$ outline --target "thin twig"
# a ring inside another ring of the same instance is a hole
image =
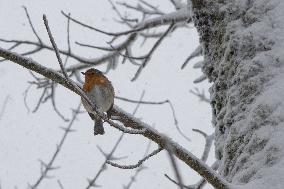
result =
[[[96,107],[89,100],[87,96],[83,92],[81,88],[77,86],[74,82],[67,82],[65,78],[60,74],[54,70],[41,65],[37,62],[31,59],[17,54],[7,50],[0,47],[0,56],[10,61],[10,62],[18,64],[32,71],[34,71],[58,83],[79,95],[89,103],[92,107]],[[168,145],[170,144],[176,157],[181,160],[197,172],[207,180],[213,187],[222,189],[226,189],[230,188],[230,184],[213,170],[205,164],[199,159],[191,153],[172,140],[168,138]],[[114,106],[112,110],[112,116],[118,117],[120,122],[125,126],[141,132],[135,132],[136,135],[138,133],[151,140],[163,147],[165,146],[165,140],[161,138],[166,138],[162,134],[142,121],[137,119],[129,114],[118,107]],[[98,115],[104,120],[108,122],[112,126],[124,132],[129,131],[113,122],[107,118],[107,116],[98,112]]]
[[[143,166],[139,166],[136,170],[133,176],[130,177],[130,180],[127,185],[123,186],[124,189],[130,189],[130,188],[132,185],[136,180],[136,178],[141,171],[147,168],[145,167],[142,165]],[[144,153],[143,157],[144,157],[149,153],[151,145],[152,142],[150,140],[149,142]]]
[[[193,185],[189,185],[192,187],[194,187],[194,189],[202,189],[205,184],[207,183],[206,179],[202,178],[201,177],[200,181]],[[211,167],[213,170],[217,170],[219,166],[219,161],[218,160],[214,162],[211,166]]]
[[[29,112],[30,114],[30,109],[27,103],[27,96],[29,91],[32,86],[32,84],[29,84],[28,86],[23,93],[24,99],[24,104],[28,114]]]
[[[198,133],[202,135],[204,137],[205,141],[205,145],[203,153],[201,157],[201,160],[205,162],[207,161],[211,147],[215,136],[214,133],[210,135],[208,135],[204,132],[198,129],[192,129],[193,131]]]
[[[3,116],[7,106],[8,102],[10,98],[10,95],[8,95],[6,96],[1,108],[0,113],[0,120],[1,120]]]
[[[83,23],[84,22],[81,22],[76,19],[75,19],[72,17],[66,14],[65,12],[61,11],[61,12],[65,17],[69,19],[75,23],[76,23],[82,26],[87,28],[98,32],[101,33],[112,36],[120,36],[114,33],[104,31],[91,26]]]
[[[138,69],[134,76],[131,80],[131,81],[135,81],[138,77],[147,64],[150,59],[152,55],[163,40],[171,30],[174,26],[175,23],[173,21],[172,23],[165,32],[157,41],[153,46],[147,55],[147,59],[146,57],[145,59],[141,65]]]
[[[58,186],[59,184],[60,189],[64,189],[63,185],[60,180],[57,180]]]
[[[44,96],[45,96],[47,92],[47,88],[44,88],[44,89],[38,101],[36,106],[35,107],[32,112],[33,113],[37,112],[39,108],[41,103],[43,102]]]
[[[168,17],[163,16],[163,15],[157,18],[151,19],[140,23],[132,29],[125,31],[113,33],[111,32],[107,32],[96,28],[81,22],[71,17],[70,16],[71,21],[89,29],[111,36],[118,37],[118,36],[127,35],[132,33],[136,33],[146,29],[148,29],[159,26],[163,25],[167,25],[174,22],[175,23],[188,21],[190,15],[184,14],[180,14],[179,17],[172,17],[168,16]],[[68,15],[62,11],[62,13],[67,19],[68,17]]]
[[[110,166],[116,167],[122,169],[134,169],[139,167],[140,166],[147,160],[151,157],[157,154],[163,150],[163,148],[159,147],[159,148],[155,150],[151,153],[144,157],[143,159],[139,160],[137,164],[131,165],[120,165],[116,163],[109,161],[107,161],[107,164],[112,165]]]
[[[116,99],[121,100],[132,103],[137,103],[149,105],[161,105],[167,103],[169,103],[169,100],[160,101],[154,102],[156,101],[145,101],[133,100],[128,98],[117,96],[115,96]]]
[[[178,185],[180,189],[183,189],[184,184],[183,183],[180,171],[179,170],[179,169],[174,156],[172,151],[173,149],[169,146],[167,144],[166,148],[167,146],[167,149],[169,157],[170,160],[174,171],[176,176],[177,182],[178,180]]]
[[[54,110],[60,118],[64,120],[66,122],[70,120],[67,118],[64,117],[66,116],[63,116],[57,107],[55,100],[55,87],[56,89],[55,85],[57,84],[53,83],[51,86],[51,102]]]
[[[103,47],[92,45],[79,42],[75,42],[75,44],[79,45],[79,46],[91,48],[98,49],[100,50],[112,52],[115,51],[113,48],[107,47]]]
[[[110,44],[110,46],[113,50],[114,51],[118,52],[118,54],[129,59],[142,60],[143,60],[147,59],[148,55],[138,56],[136,57],[128,55],[123,55],[125,54],[119,53],[121,52],[116,49],[115,48],[115,47]]]
[[[196,90],[190,90],[190,93],[194,94],[196,96],[201,100],[199,101],[203,101],[209,103],[210,103],[210,99],[205,96],[204,90],[202,90],[202,92],[198,90],[200,89],[196,88],[194,89]]]
[[[67,19],[67,40],[68,54],[72,54],[71,53],[71,49],[70,38],[70,19]],[[64,63],[64,67],[65,67],[69,58],[69,55],[66,55],[66,57]],[[68,13],[69,16],[72,14]]]
[[[137,112],[141,104],[141,102],[138,102],[134,110],[133,111],[132,115],[134,116]],[[140,97],[140,101],[142,101],[142,99],[143,99],[145,94],[145,90],[143,90],[141,96]]]
[[[70,54],[71,50],[70,35],[70,19],[68,19],[67,22],[67,39],[68,51]],[[68,17],[69,16],[72,14],[68,13]]]
[[[59,50],[60,53],[64,55],[68,56],[80,62],[79,64],[76,64],[66,68],[66,72],[70,72],[77,70],[85,69],[95,65],[99,65],[104,63],[111,58],[115,56],[117,56],[117,52],[113,52],[100,56],[102,57],[94,58],[88,58],[82,57],[78,55],[73,53],[74,52],[69,52],[65,50]],[[23,44],[36,46],[36,48],[34,50],[26,52],[21,54],[23,56],[29,55],[40,51],[44,49],[52,51],[54,50],[52,46],[49,46],[45,44],[40,44],[37,42],[22,40],[10,40],[0,39],[0,41],[7,43],[18,43]],[[127,38],[129,39],[125,41],[124,45],[127,46],[131,41],[135,39],[136,38]]]
[[[45,178],[48,178],[48,172],[52,170],[56,169],[53,165],[54,162],[58,156],[67,137],[69,133],[73,131],[71,128],[73,124],[76,119],[79,112],[80,112],[81,102],[73,113],[73,116],[70,122],[66,128],[64,128],[64,133],[59,143],[56,147],[56,149],[48,163],[43,163],[45,162],[41,161],[42,171],[41,169],[41,174],[39,177],[31,187],[32,189],[36,189]]]
[[[52,45],[57,58],[59,64],[62,72],[64,76],[67,79],[65,80],[69,80],[69,78],[64,68],[64,66],[62,62],[62,59],[61,59],[59,51],[53,37],[48,24],[48,19],[47,21],[46,15],[43,15],[43,18],[46,29],[48,33],[49,38]]]
[[[164,174],[165,177],[178,186],[180,186],[180,184],[169,176],[170,175]],[[194,188],[184,185],[183,186],[184,188],[189,189],[194,189]]]
[[[184,188],[189,189],[202,189],[202,187],[208,182],[203,178],[201,178],[196,184],[188,185],[189,186],[183,185]],[[217,170],[219,166],[219,161],[215,161],[211,166],[211,167],[213,170]],[[165,174],[164,175],[165,177],[175,184],[178,185],[178,182],[171,178],[169,175]]]
[[[128,9],[132,9],[139,12],[143,13],[145,15],[164,15],[164,13],[159,10],[155,7],[154,7],[148,3],[142,1],[142,3],[151,8],[153,10],[148,9],[144,7],[139,4],[137,6],[133,6],[125,2],[120,2],[116,3],[118,4],[122,6],[123,6]]]
[[[33,25],[30,17],[27,9],[25,6],[22,6],[24,9],[29,22],[30,26],[31,27],[34,34],[37,38],[39,43],[42,44],[42,41],[36,31]]]
[[[123,138],[125,133],[122,133],[118,139],[110,152],[110,153],[107,154],[103,152],[99,147],[99,149],[104,156],[105,156],[105,160],[102,164],[100,168],[97,173],[93,179],[88,179],[88,186],[85,188],[88,189],[92,187],[97,186],[96,182],[99,177],[102,173],[102,172],[106,170],[106,167],[107,163],[110,159],[114,159],[113,156],[114,153],[118,147]],[[138,103],[135,108],[132,114],[133,115],[135,115],[136,114],[138,109],[140,105],[139,103]],[[142,99],[144,96],[145,91],[142,92],[140,99],[142,102]]]
[[[106,156],[105,160],[102,164],[99,170],[96,175],[95,175],[93,179],[88,179],[88,187],[87,185],[86,189],[90,189],[89,188],[97,186],[96,183],[97,180],[102,173],[106,168],[106,162],[112,157],[114,153],[121,141],[124,135],[124,133],[122,133],[116,142],[109,154]]]
[[[137,130],[132,129],[132,130],[124,128],[124,127],[112,121],[104,114],[98,111],[98,110],[97,106],[90,101],[90,100],[82,90],[82,89],[72,82],[72,81],[68,76],[66,72],[62,63],[62,59],[61,58],[56,44],[50,30],[48,25],[48,21],[45,15],[43,15],[43,19],[49,36],[50,40],[52,44],[58,60],[58,62],[60,65],[61,70],[65,78],[66,82],[73,86],[76,90],[79,95],[92,107],[93,107],[93,111],[95,111],[103,120],[107,122],[114,127],[126,133],[133,134],[141,134],[145,132],[145,129]]]
[[[170,108],[171,108],[174,120],[174,123],[177,130],[181,136],[185,138],[188,142],[191,142],[191,139],[187,136],[183,133],[185,132],[182,132],[181,128],[179,127],[178,120],[176,116],[175,110],[170,100],[169,102]]]
[[[203,51],[203,49],[201,45],[199,45],[186,59],[183,64],[182,63],[181,69],[184,69],[189,62],[190,60],[194,58],[202,55]]]

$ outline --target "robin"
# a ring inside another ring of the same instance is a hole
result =
[[[104,113],[102,112],[107,112],[108,115],[113,106],[114,100],[114,91],[113,87],[111,83],[103,73],[96,69],[92,68],[90,69],[89,69],[85,72],[81,72],[85,77],[85,82],[83,86],[83,90],[89,98],[93,104],[97,106],[99,112]],[[106,132],[104,132],[103,123],[102,119],[93,111],[92,112],[92,107],[84,100],[82,98],[82,103],[84,107],[87,111],[91,118],[95,121],[94,126],[94,135],[102,135]]]

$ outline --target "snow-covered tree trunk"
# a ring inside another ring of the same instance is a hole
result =
[[[194,15],[194,21],[200,35],[200,40],[204,48],[205,62],[203,70],[213,85],[210,90],[211,94],[211,103],[213,111],[213,123],[216,129],[216,157],[221,160],[219,171],[224,178],[234,184],[240,184],[245,188],[284,188],[284,163],[283,159],[284,129],[284,74],[283,70],[284,56],[284,0],[192,0],[192,8]]]

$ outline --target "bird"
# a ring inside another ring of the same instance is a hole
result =
[[[90,69],[89,69],[85,72],[81,72],[85,77],[85,81],[83,86],[83,90],[86,94],[92,103],[96,105],[97,107],[97,111],[101,112],[101,113],[105,112],[109,115],[114,103],[114,90],[113,86],[106,76],[100,71],[96,69],[92,68]],[[94,126],[94,135],[102,135],[105,133],[102,119],[96,113],[90,105],[82,98],[81,99],[82,103],[84,107],[88,113],[91,118],[95,121]]]

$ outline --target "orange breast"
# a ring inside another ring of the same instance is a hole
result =
[[[83,86],[83,90],[86,92],[87,92],[91,91],[94,85],[96,85],[107,86],[108,82],[108,80],[103,76],[94,76],[88,77],[88,75],[85,79],[85,82]]]

